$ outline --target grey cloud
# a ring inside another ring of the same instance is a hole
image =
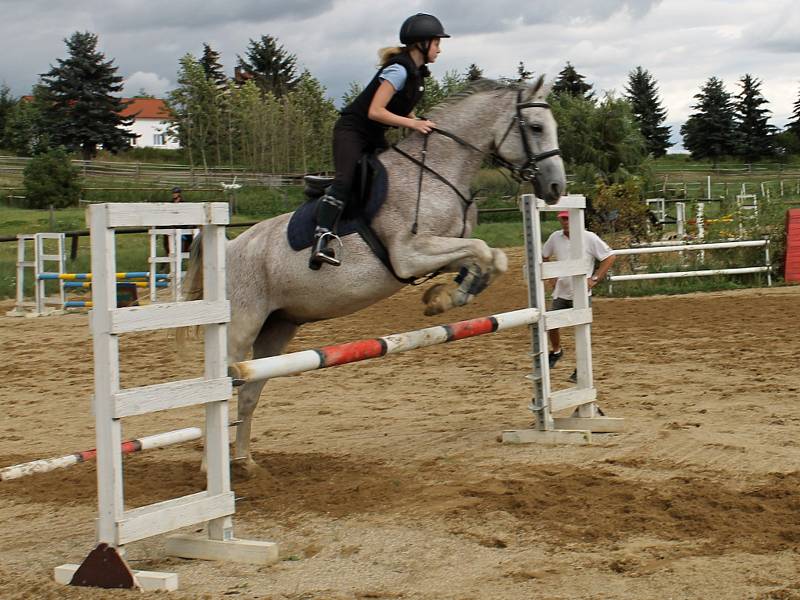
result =
[[[167,28],[188,29],[202,27],[222,27],[226,25],[281,20],[299,20],[313,17],[326,12],[333,8],[334,0],[241,0],[234,2],[227,0],[205,0],[201,3],[194,0],[175,0],[155,4],[151,10],[143,10],[142,3],[135,3],[119,1],[111,2],[97,2],[96,20],[105,31],[121,31],[138,30],[142,28]]]
[[[520,2],[516,0],[495,0],[490,3],[464,3],[460,0],[434,0],[430,4],[430,11],[440,17],[445,23],[445,27],[451,35],[470,33],[490,33],[506,30],[516,23],[527,25],[544,24],[568,24],[578,22],[597,22],[604,21],[625,10],[636,18],[641,18],[659,4],[663,0],[541,0],[534,2]]]

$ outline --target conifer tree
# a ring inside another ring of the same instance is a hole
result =
[[[699,93],[694,96],[698,103],[692,107],[695,111],[681,128],[681,133],[684,139],[684,145],[691,153],[694,159],[710,158],[716,164],[720,157],[728,155],[736,155],[738,149],[734,108],[731,96],[725,89],[724,84],[721,80],[715,77],[710,77]]]
[[[98,37],[90,32],[76,32],[65,40],[69,54],[67,58],[57,60],[57,65],[41,76],[42,84],[49,89],[49,103],[45,106],[48,134],[54,146],[62,145],[71,151],[79,151],[86,160],[93,158],[97,153],[99,145],[113,154],[128,148],[137,136],[124,128],[132,124],[133,118],[124,118],[119,113],[127,106],[118,95],[123,89],[123,78],[117,75],[117,68],[97,49]]]
[[[761,82],[747,73],[740,79],[741,91],[737,96],[738,100],[736,104],[736,116],[739,144],[739,153],[748,163],[774,154],[774,142],[773,137],[777,130],[768,122],[771,111],[762,107],[769,102],[763,97],[760,90]]]
[[[209,44],[203,42],[203,53],[200,62],[207,78],[221,89],[227,86],[227,77],[225,76],[223,67],[220,61],[220,57],[219,53],[211,48]]]
[[[250,39],[245,58],[238,56],[239,68],[253,75],[257,86],[265,93],[270,92],[279,98],[286,94],[294,88],[298,81],[298,77],[296,73],[296,56],[286,51],[276,38],[270,35],[263,35],[258,41]]]
[[[790,120],[787,124],[786,130],[792,133],[797,137],[798,141],[800,141],[800,91],[796,100],[793,106],[793,111]]]
[[[559,74],[553,85],[552,92],[555,94],[568,94],[577,97],[583,97],[590,100],[594,98],[593,86],[585,82],[585,77],[577,72],[573,65],[568,61],[566,65]]]
[[[655,80],[648,71],[639,66],[629,73],[628,85],[625,90],[627,98],[631,105],[634,116],[646,141],[647,150],[652,156],[657,157],[663,156],[671,145],[670,140],[670,128],[663,125],[667,113],[660,100]]]
[[[479,68],[477,64],[473,63],[467,68],[466,77],[468,81],[475,81],[479,79],[483,78],[483,71]]]

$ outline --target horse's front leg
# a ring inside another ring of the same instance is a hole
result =
[[[452,284],[438,284],[427,291],[423,298],[426,305],[425,314],[430,315],[438,314],[457,306],[465,305],[490,284],[493,279],[507,270],[507,258],[501,250],[490,248],[483,240],[429,236],[415,236],[399,251],[394,250],[392,254],[393,265],[401,277],[417,276],[436,271],[456,272],[460,273]]]

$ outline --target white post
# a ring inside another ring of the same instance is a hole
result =
[[[207,486],[210,494],[223,494],[230,492],[230,470],[228,412],[228,399],[206,404],[206,448]],[[225,228],[217,225],[204,225],[203,247],[203,266],[204,300],[211,302],[226,302],[225,254],[226,248]],[[227,322],[205,325],[204,345],[205,361],[205,376],[207,380],[227,379]],[[230,515],[208,521],[208,535],[211,540],[226,541],[233,539],[233,523]],[[176,276],[180,279],[182,249],[181,230],[176,230],[177,234],[174,240],[174,251],[178,258]],[[176,294],[178,289],[177,279],[175,284]]]
[[[89,206],[88,217],[91,233],[92,297],[93,305],[90,315],[94,354],[94,408],[97,443],[97,478],[98,502],[97,541],[113,547],[118,547],[118,526],[124,515],[122,455],[121,450],[121,420],[115,416],[114,398],[120,389],[119,360],[119,340],[112,327],[112,318],[116,309],[116,278],[115,231],[110,226],[106,204]]]
[[[16,301],[14,309],[6,313],[9,316],[24,316],[27,314],[25,308],[32,308],[37,309],[37,303],[25,301],[24,291],[25,273],[25,269],[30,267],[34,272],[34,288],[37,289],[35,276],[36,264],[36,260],[26,260],[26,248],[28,241],[33,244],[32,251],[35,258],[35,250],[36,238],[34,234],[17,234],[17,241],[16,282]]]
[[[684,202],[676,202],[676,217],[677,235],[682,239],[685,235],[686,207]]]
[[[770,248],[769,244],[771,239],[767,237],[765,247],[765,263],[767,279],[768,286],[771,287],[772,285],[771,271],[770,254]]]
[[[522,195],[522,207],[524,227],[526,255],[526,271],[528,291],[528,306],[539,310],[542,315],[547,310],[544,284],[541,274],[541,248],[542,244],[540,218],[536,205],[536,198],[531,194]],[[550,386],[547,331],[544,317],[540,318],[538,322],[531,327],[532,365],[533,369],[530,376],[533,383],[534,395],[530,408],[535,416],[537,429],[544,431],[554,430],[554,426],[549,404]]]
[[[47,296],[47,282],[52,280],[39,280],[39,274],[53,272],[60,274],[65,273],[65,246],[63,233],[34,233],[35,269],[36,284],[35,297],[38,315],[48,314],[47,306],[57,306],[59,311],[64,309],[65,295],[64,283],[62,279],[55,280],[58,287],[57,295],[54,299]],[[56,241],[56,254],[48,253],[45,245],[46,241]],[[50,270],[45,263],[55,263],[55,271]]]
[[[696,219],[697,231],[697,237],[701,242],[704,238],[704,202],[698,202],[697,205]],[[700,251],[699,258],[700,262],[704,264],[704,258],[705,256],[704,251]]]

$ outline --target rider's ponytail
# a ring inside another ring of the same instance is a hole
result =
[[[396,46],[394,47],[388,47],[382,48],[378,51],[379,61],[378,67],[384,67],[388,61],[395,56],[407,51],[409,47],[403,46]]]

